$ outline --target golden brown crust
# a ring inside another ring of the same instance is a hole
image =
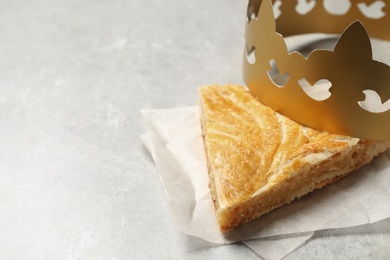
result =
[[[203,133],[208,165],[210,184],[210,189],[216,212],[217,219],[222,231],[226,231],[250,221],[278,207],[332,182],[370,162],[374,156],[384,151],[390,146],[390,142],[381,142],[362,140],[355,138],[336,135],[314,130],[303,126],[277,113],[271,109],[263,105],[242,87],[233,85],[220,86],[213,85],[200,88],[200,104]]]

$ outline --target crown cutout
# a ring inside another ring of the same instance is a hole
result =
[[[367,139],[390,140],[390,66],[373,58],[370,36],[384,40],[390,40],[390,30],[385,26],[390,24],[390,1],[386,1],[312,0],[275,0],[249,0],[247,12],[246,45],[243,70],[245,83],[253,95],[266,105],[300,123],[320,130]],[[333,50],[323,50],[317,49],[304,56],[301,52],[288,50],[284,36],[308,33],[341,34]],[[337,2],[339,8],[334,8],[333,2]]]

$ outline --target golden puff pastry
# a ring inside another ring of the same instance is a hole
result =
[[[377,155],[383,152],[390,146],[390,142],[371,141],[350,137],[337,135],[322,131],[318,131],[299,124],[279,114],[262,104],[241,86],[231,85],[220,86],[211,85],[200,88],[200,110],[204,141],[207,159],[210,190],[215,209],[217,221],[222,231],[227,231],[255,219],[268,212],[308,193],[340,179],[368,163]]]

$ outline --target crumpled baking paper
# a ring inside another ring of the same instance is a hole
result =
[[[336,183],[316,191],[288,205],[283,206],[246,225],[242,226],[227,234],[221,233],[218,229],[208,186],[208,175],[200,124],[198,107],[185,107],[162,110],[141,110],[147,126],[147,133],[141,137],[145,145],[152,155],[159,173],[170,207],[174,222],[179,230],[190,235],[198,237],[211,242],[224,244],[238,241],[242,241],[254,251],[267,259],[280,259],[287,255],[297,248],[317,230],[349,227],[376,222],[390,217],[390,189],[388,185],[390,181],[390,153],[388,152],[376,158],[372,163],[346,178]]]

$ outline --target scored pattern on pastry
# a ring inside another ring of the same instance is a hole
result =
[[[229,87],[225,88],[210,88],[204,96],[204,102],[211,110],[206,112],[208,133],[207,134],[210,153],[213,158],[214,168],[227,173],[218,177],[221,184],[229,187],[229,193],[225,191],[225,199],[227,204],[250,196],[273,178],[278,178],[277,174],[283,173],[281,165],[285,168],[298,162],[309,154],[313,158],[313,152],[319,156],[329,156],[347,147],[352,138],[345,139],[340,136],[327,134],[302,126],[264,106],[241,88]]]

